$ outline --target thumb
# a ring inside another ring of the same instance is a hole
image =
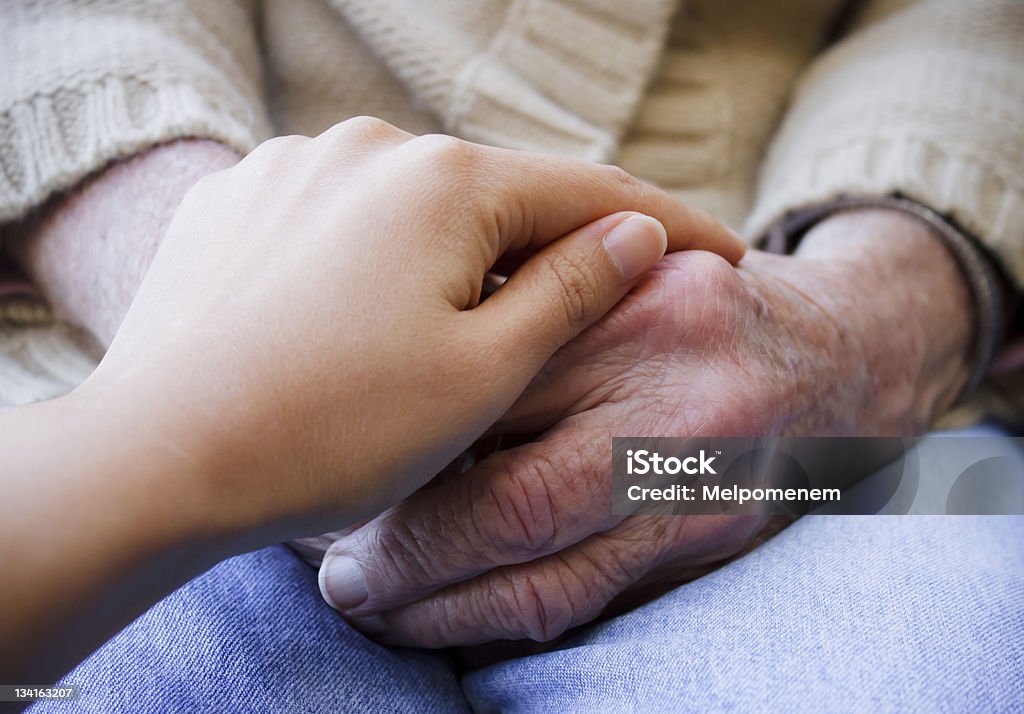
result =
[[[470,312],[484,333],[500,331],[493,343],[507,345],[515,351],[516,363],[532,376],[555,351],[609,311],[664,254],[668,245],[664,226],[655,218],[635,212],[621,212],[610,215],[579,228],[535,254],[513,273],[494,295]]]

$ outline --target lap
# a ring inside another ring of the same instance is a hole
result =
[[[555,651],[500,663],[459,678],[443,654],[383,649],[352,630],[319,598],[314,572],[282,545],[227,560],[164,599],[65,678],[83,687],[81,702],[38,706],[32,711],[459,711],[469,708],[509,711],[631,711],[780,708],[815,711],[873,709],[1006,710],[1024,701],[1024,680],[1014,663],[1024,649],[1024,516],[834,516],[807,516],[755,551],[628,614],[581,631]]]
[[[1024,701],[1024,681],[1015,663],[1024,645],[1024,518],[1016,516],[807,516],[751,554],[628,614],[586,630],[557,651],[501,663],[468,675],[462,684],[474,708],[508,711],[671,711],[720,709],[822,711],[891,710],[1010,710]]]
[[[320,597],[314,571],[282,545],[227,560],[161,601],[69,674],[64,681],[81,685],[82,697],[78,702],[38,705],[31,711],[112,712],[222,711],[227,712],[368,712],[372,711],[455,712],[467,710],[456,675],[443,657],[433,653],[386,649],[354,632]]]

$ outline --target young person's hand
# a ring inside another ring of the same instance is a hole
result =
[[[265,143],[237,165],[201,179],[185,196],[124,321],[96,372],[70,396],[0,414],[0,453],[4,453],[5,497],[0,514],[0,553],[9,569],[0,593],[0,665],[15,667],[27,681],[45,681],[157,597],[218,559],[245,549],[353,522],[400,500],[429,479],[507,410],[554,352],[613,306],[667,249],[702,248],[737,262],[744,247],[725,227],[616,169],[560,158],[487,148],[442,136],[413,137],[381,121],[363,118],[344,122],[316,138],[284,137]],[[522,264],[487,302],[478,303],[487,271],[506,253]]]
[[[284,137],[267,142],[236,166],[204,178],[186,195],[107,357],[82,391],[132,406],[133,416],[172,439],[207,468],[204,486],[255,525],[317,517],[346,522],[381,510],[425,482],[498,418],[512,403],[554,351],[613,306],[668,247],[715,249],[735,262],[744,248],[726,228],[611,167],[482,147],[445,136],[414,137],[379,120],[362,118],[344,122],[316,138]],[[485,274],[504,253],[536,252],[491,299],[477,306]]]

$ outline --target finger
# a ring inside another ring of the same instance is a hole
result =
[[[487,164],[493,166],[499,194],[509,199],[510,211],[504,222],[498,255],[519,250],[536,250],[577,227],[614,212],[636,211],[653,217],[664,225],[668,237],[668,251],[697,249],[715,252],[735,264],[742,258],[747,246],[740,236],[703,211],[687,206],[663,191],[634,177],[618,167],[591,163],[553,155],[527,153],[501,149],[485,149],[492,155]]]
[[[524,564],[500,568],[451,587],[415,603],[366,618],[351,618],[353,625],[379,641],[388,645],[434,648],[470,645],[499,640],[549,641],[630,599],[636,605],[656,594],[706,573],[710,563],[718,563],[742,549],[761,525],[761,518],[742,516],[634,516],[606,532],[592,536],[564,551]]]
[[[677,367],[699,345],[708,346],[707,338],[722,321],[703,319],[708,303],[725,304],[734,298],[731,287],[739,272],[719,257],[706,252],[685,252],[666,256],[617,306],[583,334],[567,343],[548,360],[506,413],[491,428],[506,433],[536,433],[559,421],[566,416],[588,410],[597,404],[634,391],[637,384],[657,384],[659,395],[685,395],[692,387]],[[702,294],[705,299],[695,306],[686,296]]]
[[[350,618],[353,625],[384,644],[432,648],[472,645],[499,640],[519,640],[550,641],[571,628],[587,623],[599,615],[609,602],[657,564],[666,546],[664,536],[651,526],[657,523],[650,519],[628,519],[613,531],[595,535],[565,550],[531,562],[492,570],[474,579],[454,585],[420,601],[366,618]]]
[[[320,585],[326,601],[346,613],[365,615],[413,602],[443,587],[504,565],[525,562],[562,549],[594,533],[614,526],[622,519],[610,513],[610,444],[605,423],[588,426],[582,418],[564,428],[556,428],[541,441],[493,454],[462,476],[415,495],[331,546],[320,569]]]
[[[637,280],[663,256],[666,244],[665,230],[659,222],[645,215],[630,212],[611,215],[574,231],[563,239],[546,247],[520,267],[487,301],[464,315],[474,323],[467,331],[498,347],[503,346],[512,353],[502,359],[502,376],[521,382],[517,394],[556,350],[606,313],[623,297]]]

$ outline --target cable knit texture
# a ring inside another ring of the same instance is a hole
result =
[[[800,83],[794,102],[768,156],[761,179],[761,195],[748,225],[750,233],[760,236],[785,210],[827,200],[841,194],[885,194],[899,191],[953,217],[986,241],[1020,284],[1024,284],[1024,4],[981,0],[935,0],[915,3],[858,27],[851,35],[820,57]]]
[[[876,195],[899,191],[937,210],[950,213],[984,241],[1018,282],[1024,282],[1024,4],[1013,0],[878,0],[863,2],[837,38],[833,36],[845,1],[795,0],[782,4],[751,0],[435,0],[263,0],[259,2],[187,0],[51,0],[0,4],[5,37],[0,58],[0,222],[14,220],[111,162],[178,136],[218,139],[244,153],[272,133],[314,134],[354,114],[374,114],[415,133],[441,131],[488,144],[568,154],[594,161],[615,162],[758,238],[787,211],[832,199],[840,193]],[[9,302],[0,339],[0,404],[22,403],[64,392],[85,376],[97,357],[82,337],[23,300]]]
[[[19,218],[55,191],[68,188],[112,160],[136,153],[155,143],[188,135],[219,140],[245,152],[270,135],[269,124],[263,119],[258,53],[252,28],[254,11],[236,2],[201,2],[76,3],[52,1],[0,4],[0,23],[5,29],[5,42],[0,45],[0,64],[5,70],[0,83],[0,221]]]

